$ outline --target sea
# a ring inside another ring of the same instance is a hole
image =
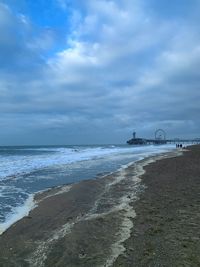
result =
[[[47,190],[53,187],[76,183],[82,180],[97,178],[115,171],[128,164],[145,158],[149,156],[173,150],[176,145],[150,145],[140,146],[118,145],[96,145],[80,146],[16,146],[0,147],[0,234],[2,233],[14,223],[23,217],[28,215],[29,211],[35,207],[34,199],[34,195],[39,192]]]

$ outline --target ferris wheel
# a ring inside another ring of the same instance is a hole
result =
[[[166,140],[166,132],[162,129],[157,129],[155,132],[155,140]]]

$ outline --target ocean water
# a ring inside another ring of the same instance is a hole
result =
[[[115,171],[126,164],[140,160],[148,156],[170,151],[176,147],[174,145],[148,146],[109,145],[102,146],[43,146],[9,147],[0,147],[0,234],[15,222],[24,216],[28,215],[29,211],[34,207],[34,203],[33,198],[36,193],[52,187],[74,183],[86,179],[96,178],[98,176]]]

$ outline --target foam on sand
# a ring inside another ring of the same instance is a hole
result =
[[[137,199],[137,195],[133,193],[132,193],[127,196],[122,197],[121,200],[121,204],[118,208],[118,210],[123,212],[123,218],[120,229],[119,229],[118,233],[116,233],[117,238],[115,242],[111,245],[111,253],[110,257],[106,260],[106,263],[101,267],[111,267],[117,258],[126,251],[126,249],[124,245],[124,242],[130,237],[132,228],[133,228],[134,224],[133,225],[133,220],[136,216],[135,210],[131,204],[131,202],[132,202]],[[181,151],[176,151],[171,153],[163,154],[153,157],[148,158],[142,161],[134,163],[134,175],[132,176],[132,180],[138,183],[142,182],[141,181],[141,176],[145,174],[145,172],[144,167],[152,163],[165,158],[169,158],[182,155]],[[122,173],[124,174],[123,171],[122,169]]]
[[[107,259],[105,259],[103,266],[108,267],[112,266],[118,256],[124,253],[126,249],[123,243],[130,237],[133,226],[133,220],[136,215],[132,202],[138,198],[138,192],[140,191],[141,183],[141,176],[145,173],[144,166],[163,158],[170,156],[166,154],[145,159],[139,162],[128,164],[124,166],[117,172],[104,178],[108,180],[103,191],[99,196],[94,205],[88,212],[77,217],[72,222],[67,222],[59,228],[50,233],[48,239],[40,241],[36,249],[26,260],[28,262],[34,267],[43,267],[46,259],[47,259],[53,245],[60,239],[72,233],[75,225],[79,224],[84,221],[94,221],[98,218],[102,217],[111,216],[114,214],[118,214],[118,218],[120,218],[121,223],[115,235],[115,238],[110,246],[111,253]],[[122,190],[119,194],[121,195],[113,194],[116,186],[120,186]],[[64,191],[69,189],[67,186]],[[56,194],[50,194],[51,197]]]
[[[32,195],[31,194],[25,202],[24,205],[20,206],[13,210],[13,212],[6,218],[5,222],[1,223],[0,224],[0,235],[4,232],[12,225],[21,219],[26,216],[28,216],[29,212],[36,207],[34,200],[34,196]]]
[[[127,165],[111,175],[104,176],[102,184],[102,191],[99,191],[95,202],[89,209],[82,213],[78,213],[69,221],[63,220],[57,228],[53,228],[44,239],[36,240],[36,246],[35,248],[26,259],[32,266],[43,267],[51,251],[54,244],[60,239],[69,235],[75,231],[77,226],[82,225],[84,227],[85,220],[95,224],[95,220],[101,217],[107,217],[111,221],[117,218],[117,222],[112,230],[114,233],[108,241],[107,244],[111,253],[105,258],[102,261],[106,267],[112,266],[118,256],[124,253],[126,249],[124,243],[130,236],[133,226],[133,218],[136,216],[133,203],[138,198],[142,188],[141,177],[145,172],[144,167],[145,166],[159,159],[176,156],[179,152],[175,152],[144,159],[142,161]],[[40,202],[51,197],[65,193],[70,190],[71,186],[63,186],[47,191],[47,193],[43,192],[39,198],[34,201],[33,196],[28,199],[23,207],[18,208],[7,220],[6,223],[1,224],[0,227],[1,232],[5,231],[9,226],[23,217],[28,215],[30,210],[34,208]],[[107,224],[105,234],[110,230],[110,224]]]
[[[43,190],[39,192],[36,194],[36,198],[35,200],[37,204],[48,198],[53,197],[57,195],[63,194],[69,192],[72,187],[72,185],[62,185],[64,186],[59,186],[54,188],[48,189]]]

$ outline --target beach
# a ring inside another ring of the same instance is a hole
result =
[[[193,146],[185,150],[165,153],[147,158],[125,166],[116,172],[89,180],[82,181],[74,184],[53,188],[35,196],[35,208],[25,217],[14,224],[0,236],[0,266],[4,267],[17,266],[49,267],[56,266],[62,267],[67,266],[84,266],[88,267],[99,266],[200,266],[200,231],[199,227],[200,213],[200,197],[199,193],[200,183],[200,146]]]
[[[135,203],[134,207],[137,215],[134,221],[134,227],[130,237],[125,244],[126,250],[126,254],[119,257],[113,266],[188,266],[195,267],[200,266],[200,229],[199,225],[200,217],[200,145],[189,147],[187,151],[183,153],[183,156],[163,160],[153,163],[145,168],[146,172],[142,177],[142,181],[146,187],[144,194],[141,193],[140,200]]]

